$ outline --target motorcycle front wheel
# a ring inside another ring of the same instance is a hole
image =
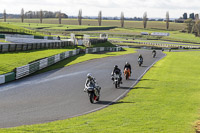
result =
[[[92,93],[89,93],[90,102],[93,103],[94,103],[94,92],[90,92]]]
[[[115,83],[115,88],[119,87],[118,86],[118,83],[116,81]]]

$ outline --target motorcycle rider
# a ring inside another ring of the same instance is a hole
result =
[[[124,67],[124,71],[126,68],[130,70],[130,75],[132,73],[131,68],[131,66],[129,62],[126,62],[125,66]]]
[[[153,56],[155,54],[156,56],[156,52],[155,48],[152,52]]]
[[[114,80],[114,74],[119,75],[121,85],[122,83],[122,76],[121,78],[122,73],[120,69],[119,69],[117,65],[116,66],[115,64],[114,69],[111,74],[113,82]]]
[[[143,63],[143,58],[141,54],[140,54],[138,58],[138,62],[140,59]]]
[[[152,54],[155,53],[156,55],[156,51],[155,48],[152,52]]]
[[[85,84],[84,92],[88,91],[87,90],[87,87],[89,87],[89,85],[93,85],[93,87],[97,89],[101,87],[97,87],[97,83],[95,78],[94,78],[90,72],[89,74],[88,72],[87,77]]]

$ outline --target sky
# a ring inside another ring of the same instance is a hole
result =
[[[200,0],[0,0],[0,9],[3,11],[5,9],[7,14],[11,13],[16,14],[20,14],[22,7],[26,11],[38,11],[42,9],[43,10],[54,11],[60,11],[70,16],[77,16],[78,14],[79,9],[82,9],[82,12],[83,16],[97,16],[99,11],[102,11],[102,15],[107,17],[111,17],[120,16],[121,12],[124,12],[125,17],[142,17],[145,11],[147,14],[148,18],[165,18],[167,10],[169,12],[170,18],[178,18],[183,15],[184,12],[188,13],[200,13],[199,7],[200,3]]]

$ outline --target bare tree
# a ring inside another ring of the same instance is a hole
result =
[[[102,11],[99,11],[98,18],[98,22],[100,27],[102,24]]]
[[[169,27],[169,12],[167,12],[166,15],[166,28],[168,31]]]
[[[121,12],[121,27],[124,27],[124,14],[125,13]]]
[[[21,12],[21,20],[23,24],[24,21],[24,9],[22,7]]]
[[[148,19],[147,16],[147,12],[145,12],[143,16],[143,25],[145,29],[147,27],[147,23]]]
[[[59,23],[60,25],[62,20],[60,19],[62,18],[61,11],[60,11],[58,16],[59,18]]]
[[[80,9],[78,15],[78,21],[79,25],[82,25],[82,9]]]
[[[4,15],[3,13],[4,18],[4,22],[6,22],[6,18],[7,14],[6,15],[6,10],[4,10]]]
[[[40,10],[40,23],[42,23],[43,17],[43,12],[44,11]]]

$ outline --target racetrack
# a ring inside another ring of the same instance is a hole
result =
[[[145,72],[151,65],[165,56],[161,51],[157,51],[157,57],[152,59],[151,51],[147,50],[139,50],[139,52],[132,54],[115,57],[111,57],[99,59],[92,60],[81,63],[60,69],[55,70],[41,74],[22,79],[8,84],[0,86],[0,128],[14,127],[16,126],[34,124],[39,123],[43,123],[52,121],[64,119],[88,113],[102,108],[123,97]],[[116,64],[122,69],[126,61],[129,61],[132,66],[132,76],[130,80],[126,81],[123,78],[123,83],[119,89],[115,89],[110,78],[110,74],[113,70],[113,66]],[[92,73],[101,87],[101,94],[100,101],[95,104],[91,104],[87,95],[88,94],[83,92],[84,85],[86,78],[87,73]],[[139,53],[143,54],[144,62],[143,67],[139,67],[137,63],[137,58]]]

